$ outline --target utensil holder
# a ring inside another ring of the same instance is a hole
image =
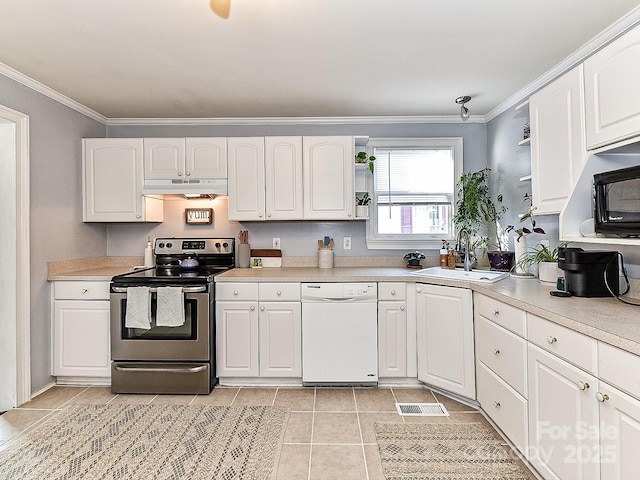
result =
[[[238,246],[238,268],[250,268],[250,257],[251,249],[250,244],[246,243],[240,243]]]
[[[318,268],[333,268],[334,260],[333,249],[325,248],[318,250]]]

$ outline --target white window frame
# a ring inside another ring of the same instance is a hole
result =
[[[377,194],[373,191],[374,183],[373,178],[370,183],[372,202],[369,211],[369,218],[366,222],[366,241],[368,249],[439,249],[442,244],[442,240],[453,241],[453,224],[451,230],[451,235],[445,239],[442,234],[426,234],[418,238],[407,238],[402,235],[377,235]],[[452,205],[452,216],[453,216],[457,199],[455,187],[455,182],[461,177],[463,166],[463,137],[434,137],[430,138],[382,138],[370,139],[366,146],[367,155],[374,155],[374,148],[449,148],[453,149],[454,169],[454,197]]]

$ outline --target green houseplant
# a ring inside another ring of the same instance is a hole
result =
[[[553,249],[541,243],[535,246],[531,251],[525,253],[518,260],[518,265],[521,269],[526,270],[533,266],[538,266],[538,275],[540,282],[552,285],[556,284],[557,277],[563,275],[557,266],[559,249],[567,246],[567,243],[561,243]]]
[[[369,169],[372,174],[374,171],[374,162],[376,158],[374,155],[368,156],[366,152],[362,151],[358,152],[355,156],[355,162],[361,164],[368,164]]]
[[[485,168],[481,170],[463,173],[456,185],[457,194],[456,209],[453,219],[457,234],[463,229],[467,230],[472,238],[470,248],[472,252],[477,248],[483,248],[487,253],[492,269],[508,271],[512,268],[514,253],[506,251],[506,247],[501,240],[497,232],[497,223],[508,208],[502,204],[502,194],[497,195],[495,199],[491,196],[488,183],[490,168]],[[495,241],[490,240],[487,231],[496,227]],[[498,251],[488,251],[492,245],[497,245]]]
[[[426,258],[424,254],[423,253],[418,251],[413,251],[415,252],[410,252],[405,255],[404,258],[408,262],[408,266],[411,268],[421,268],[420,261],[425,258]]]

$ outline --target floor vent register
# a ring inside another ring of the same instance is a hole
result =
[[[439,403],[396,403],[397,412],[402,416],[450,416],[443,404]]]

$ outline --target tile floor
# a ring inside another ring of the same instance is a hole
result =
[[[352,480],[384,480],[373,428],[375,422],[479,422],[489,425],[481,414],[472,408],[423,388],[311,388],[307,387],[253,388],[217,387],[208,395],[114,395],[108,387],[70,387],[56,386],[23,405],[0,416],[0,451],[3,444],[69,404],[85,403],[98,404],[165,404],[169,403],[201,405],[279,405],[291,408],[277,475],[277,480]],[[397,415],[395,402],[430,403],[442,402],[451,415],[447,417],[414,417]]]

